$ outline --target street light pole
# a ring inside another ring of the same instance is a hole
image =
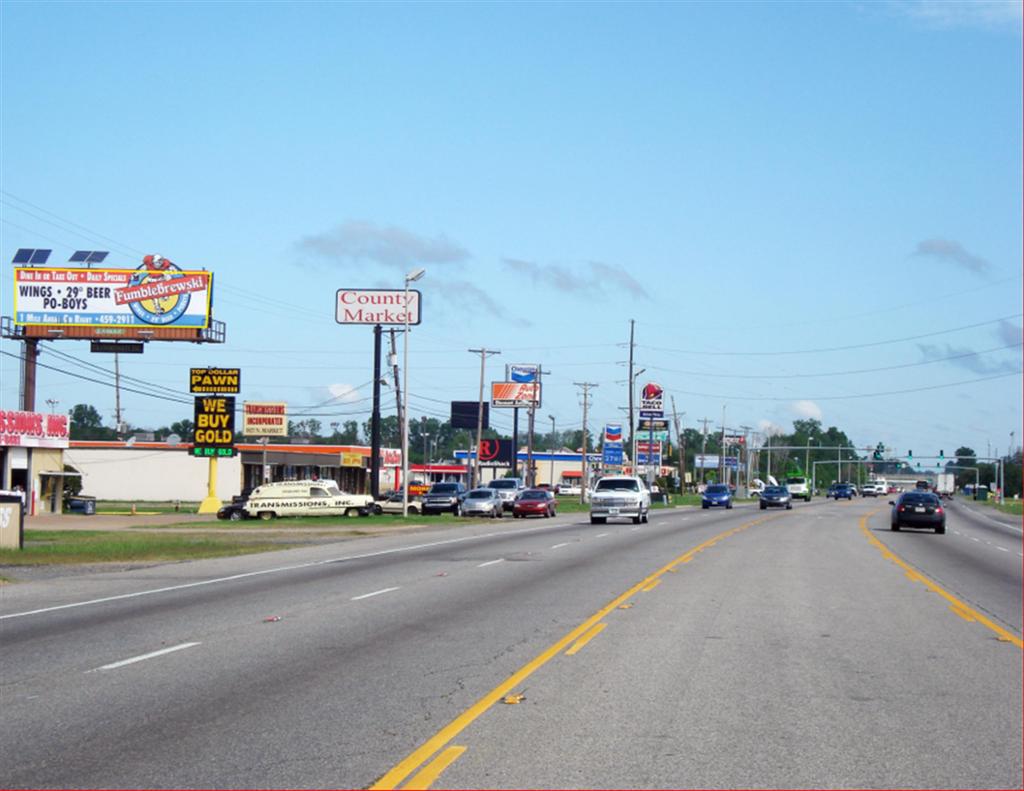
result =
[[[408,482],[409,469],[408,452],[408,436],[409,432],[408,409],[408,347],[410,302],[409,297],[409,284],[418,280],[425,274],[425,269],[419,268],[405,275],[404,282],[405,289],[404,300],[403,371],[402,434],[402,463],[403,517],[408,517],[408,497],[409,493]],[[417,301],[417,317],[419,314],[419,305]]]

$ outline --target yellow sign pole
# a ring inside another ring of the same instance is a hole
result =
[[[217,467],[217,458],[212,456],[209,460],[208,491],[207,495],[200,504],[198,511],[199,514],[217,513],[221,506],[221,502],[216,495]]]

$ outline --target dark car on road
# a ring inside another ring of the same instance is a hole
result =
[[[760,509],[764,510],[770,507],[782,507],[788,510],[792,510],[792,496],[786,486],[767,486],[760,495]]]
[[[829,497],[834,497],[836,500],[846,498],[844,499],[852,500],[855,494],[855,487],[851,484],[844,484],[835,485],[834,489],[830,489]]]
[[[724,484],[709,484],[702,496],[702,508],[707,509],[711,507],[720,506],[730,509],[733,507],[732,498],[732,493],[729,487]]]
[[[461,505],[467,493],[466,487],[461,482],[439,482],[433,484],[429,490],[422,497],[422,514],[437,514],[446,512],[458,515],[461,511]]]
[[[928,492],[916,491],[902,493],[896,501],[889,501],[892,506],[891,517],[891,530],[898,531],[903,527],[932,528],[936,533],[945,534],[945,513],[938,495]]]

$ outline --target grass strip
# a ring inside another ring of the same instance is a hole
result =
[[[279,550],[301,545],[298,541],[268,541],[263,535],[246,541],[235,536],[209,535],[193,536],[177,534],[155,534],[151,532],[111,531],[48,531],[26,530],[23,550],[0,548],[0,565],[17,566],[143,561],[168,561],[223,557]]]

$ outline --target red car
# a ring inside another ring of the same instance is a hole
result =
[[[547,518],[556,516],[556,503],[553,497],[549,492],[542,489],[527,489],[519,494],[513,504],[513,518],[524,518],[530,515],[535,515]]]

